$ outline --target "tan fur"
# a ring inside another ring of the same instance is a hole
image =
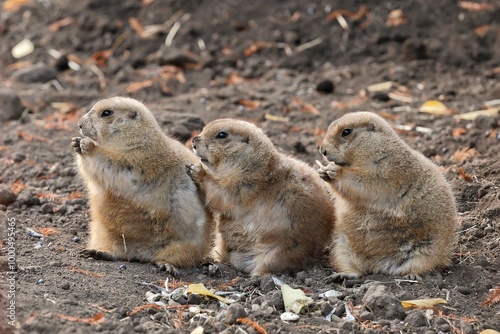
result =
[[[197,265],[207,255],[210,247],[213,226],[211,214],[206,212],[196,186],[186,171],[186,166],[200,160],[180,143],[164,134],[154,117],[144,105],[134,99],[119,97],[98,101],[94,106],[79,122],[80,132],[85,137],[73,139],[79,173],[87,183],[92,218],[88,248],[110,254],[119,259],[130,260],[183,267]],[[102,117],[104,110],[113,110],[112,116]]]
[[[400,139],[388,123],[378,115],[368,112],[357,112],[346,115],[331,123],[319,151],[331,162],[319,171],[320,175],[327,180],[338,195],[336,201],[337,225],[333,240],[331,260],[332,266],[345,273],[361,274],[378,273],[400,275],[418,275],[450,264],[451,252],[456,238],[457,214],[454,199],[450,188],[437,166],[418,152],[412,149]],[[345,129],[351,129],[352,133],[342,136]]]
[[[327,188],[312,168],[301,162],[278,152],[269,139],[260,129],[251,123],[229,119],[222,119],[207,124],[200,135],[193,140],[193,148],[204,164],[192,167],[192,176],[206,195],[207,206],[219,214],[218,230],[220,235],[217,252],[239,270],[256,275],[303,269],[320,259],[334,224],[334,207]],[[218,133],[227,133],[227,138],[217,138]]]

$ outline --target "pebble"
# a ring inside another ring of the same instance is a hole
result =
[[[74,236],[72,239],[72,241],[76,243],[80,242],[80,238],[78,236]]]
[[[408,314],[405,319],[405,324],[406,322],[409,326],[420,327],[427,326],[427,319],[425,315],[422,311],[418,310],[417,310]]]
[[[281,291],[280,291],[274,290],[276,291],[272,291],[264,296],[263,300],[270,306],[275,308],[278,310],[284,310],[284,304],[283,297]]]
[[[474,126],[479,129],[484,130],[488,130],[498,128],[498,123],[496,119],[490,116],[483,115],[479,115],[474,121]]]
[[[7,206],[12,203],[16,201],[17,196],[15,194],[8,186],[4,185],[0,185],[0,204]]]
[[[227,308],[226,313],[224,320],[225,323],[232,325],[236,323],[238,318],[246,317],[247,315],[246,311],[242,305],[237,303],[233,303]]]
[[[405,311],[399,299],[398,299],[390,292],[386,286],[380,285],[376,285],[374,286],[370,286],[364,296],[363,301],[367,307],[371,310],[376,317],[386,319],[404,319],[406,315]]]
[[[119,267],[119,270],[122,271],[127,269],[127,266],[125,264],[121,264]],[[73,238],[77,238],[79,237],[75,237]]]
[[[296,279],[299,283],[304,282],[304,281],[307,277],[308,276],[306,272],[305,271],[301,271],[301,272],[296,273]]]
[[[70,288],[70,283],[66,282],[62,284],[61,287],[63,290],[69,290]]]
[[[2,107],[0,110],[0,122],[11,120],[16,120],[20,118],[23,113],[25,108],[23,107],[19,98],[17,94],[13,91],[6,89],[0,89],[0,104]]]
[[[281,320],[286,321],[290,321],[295,322],[293,321],[298,321],[300,317],[296,314],[291,312],[285,312],[280,315]]]
[[[20,152],[16,152],[12,155],[12,159],[13,161],[18,163],[23,161],[26,157],[26,155],[24,153]]]
[[[39,279],[36,284],[41,285],[45,283],[45,280],[43,279]]]
[[[468,295],[472,292],[470,288],[461,286],[458,286],[456,289],[458,292],[464,295]]]
[[[327,316],[329,314],[333,311],[333,307],[330,303],[326,302],[322,304],[320,309],[323,316]]]
[[[330,80],[327,79],[320,82],[316,87],[316,91],[320,92],[318,93],[330,94],[334,92],[335,88],[334,83]]]
[[[57,78],[57,74],[56,70],[52,67],[44,64],[38,64],[25,68],[20,69],[13,74],[13,77],[16,81],[24,83],[44,83],[53,80]]]

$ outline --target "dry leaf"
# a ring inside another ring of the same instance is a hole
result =
[[[74,19],[71,17],[67,17],[67,18],[60,20],[57,21],[53,23],[49,26],[49,30],[52,32],[54,32],[58,31],[61,27],[64,27],[70,25],[74,22]]]
[[[157,309],[161,309],[161,306],[152,303],[150,304],[141,305],[135,308],[126,315],[130,316],[134,315],[137,313],[145,309],[151,309],[149,308]]]
[[[134,30],[135,30],[138,35],[142,37],[143,35],[144,28],[143,27],[136,18],[132,17],[129,18],[129,23]]]
[[[401,301],[402,306],[406,309],[411,308],[429,308],[434,306],[438,304],[447,304],[446,300],[439,298],[432,298],[430,299],[425,299],[411,300]]]
[[[258,333],[263,334],[267,334],[267,331],[255,321],[252,320],[247,317],[243,317],[245,318],[238,318],[237,321],[248,326],[250,326],[258,332]]]
[[[280,122],[289,122],[290,120],[290,118],[289,117],[285,117],[274,115],[267,113],[264,116],[266,120]]]
[[[327,17],[329,20],[333,20],[337,18],[339,16],[343,16],[350,17],[355,21],[356,21],[367,15],[366,10],[366,6],[362,4],[357,12],[353,12],[348,10],[336,10],[330,13]]]
[[[307,297],[304,292],[300,289],[295,289],[291,288],[288,284],[282,284],[281,288],[285,309],[286,312],[293,312],[299,314],[307,305],[313,301],[312,297]]]
[[[7,0],[2,4],[3,11],[9,11],[14,12],[18,11],[21,7],[32,2],[32,0]]]
[[[145,88],[153,86],[154,82],[153,80],[146,80],[139,82],[135,82],[131,83],[126,86],[126,91],[129,93],[133,93]]]
[[[259,107],[260,103],[259,101],[255,101],[243,99],[242,99],[238,101],[238,105],[239,104],[250,109],[256,109]]]
[[[385,81],[387,82],[383,82],[370,85],[367,87],[367,91],[370,92],[379,92],[388,91],[393,87],[394,83],[395,82],[389,81]]]
[[[472,182],[472,177],[469,175],[465,173],[464,169],[460,167],[459,169],[458,167],[458,172],[459,172],[461,177],[467,182]]]
[[[457,163],[461,163],[467,160],[471,160],[478,155],[478,152],[473,148],[467,148],[465,147],[455,152],[451,159],[452,159],[453,162]]]
[[[386,21],[386,26],[389,27],[396,27],[407,24],[408,22],[408,18],[406,17],[401,9],[395,9],[390,12],[388,17]]]
[[[491,27],[490,25],[481,25],[483,26],[479,26],[475,28],[474,27],[474,31],[478,36],[483,37],[490,31]]]
[[[265,48],[271,47],[272,43],[263,41],[256,41],[249,47],[244,51],[245,56],[247,56],[247,57]]]
[[[83,318],[61,314],[57,314],[57,317],[66,320],[73,322],[79,322],[83,323],[96,324],[104,322],[105,320],[103,312],[98,312],[94,317],[88,318]]]
[[[452,130],[452,134],[453,138],[457,138],[467,133],[467,130],[464,128],[455,128]]]
[[[462,1],[459,3],[459,7],[466,10],[474,12],[483,11],[490,11],[493,9],[493,5],[489,3],[479,3],[467,1]]]
[[[23,139],[30,142],[34,141],[34,140],[46,142],[50,142],[51,141],[47,138],[29,133],[21,130],[19,132],[18,130],[18,135]]]
[[[420,112],[427,113],[435,115],[445,115],[450,113],[448,109],[442,102],[435,100],[429,100],[425,102],[424,102],[420,108],[419,109]]]
[[[484,116],[495,117],[499,115],[500,113],[500,107],[488,109],[483,110],[479,110],[466,113],[465,114],[455,115],[454,118],[460,120],[467,120],[471,121],[475,120],[478,116]]]
[[[39,232],[46,237],[50,236],[51,235],[56,235],[62,233],[55,228],[51,227],[41,227],[43,228],[39,228]]]
[[[500,303],[500,286],[499,284],[496,288],[492,289],[490,289],[490,291],[485,300],[482,304],[483,307],[492,306],[495,304]]]
[[[90,58],[95,62],[98,67],[103,67],[106,65],[107,61],[112,54],[112,50],[104,50],[96,52],[95,52]]]
[[[92,272],[77,268],[78,267],[73,266],[69,266],[69,270],[79,273],[87,275],[91,277],[102,277],[103,275],[98,273]]]
[[[237,73],[233,72],[226,78],[226,84],[239,84],[248,81],[248,80],[242,77]]]
[[[16,194],[18,194],[27,187],[26,186],[21,180],[22,179],[18,179],[11,185],[10,189]]]
[[[192,284],[188,285],[187,293],[193,293],[210,297],[217,299],[225,303],[227,303],[226,299],[209,291],[203,284],[204,283],[198,283],[196,284]]]
[[[361,97],[356,97],[346,102],[335,101],[335,100],[331,102],[331,106],[339,110],[343,110],[353,108],[361,105],[367,101],[368,100],[368,96],[359,96]]]

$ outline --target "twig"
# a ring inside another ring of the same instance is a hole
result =
[[[90,66],[90,70],[98,77],[99,81],[100,89],[103,90],[106,88],[106,80],[103,73],[102,72],[95,64],[91,64]]]

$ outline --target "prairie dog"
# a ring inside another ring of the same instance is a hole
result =
[[[203,163],[191,166],[191,172],[194,180],[206,195],[207,206],[219,215],[218,228],[221,237],[216,246],[222,261],[227,261],[237,269],[255,275],[304,269],[322,257],[323,251],[329,240],[334,223],[334,206],[328,189],[315,170],[304,163],[280,153],[260,128],[248,122],[231,119],[220,119],[206,125],[200,135],[193,139],[193,148]]]
[[[456,238],[457,216],[456,207],[451,189],[437,166],[418,152],[409,147],[383,118],[371,112],[357,112],[348,114],[331,123],[319,150],[330,163],[317,171],[321,177],[329,182],[336,194],[337,225],[333,239],[331,260],[332,266],[344,273],[358,275],[374,273],[397,275],[417,275],[450,265],[450,257]]]
[[[90,111],[81,118],[79,126],[82,137],[73,138],[72,145],[76,153],[76,161],[78,169],[88,188],[91,213],[89,253],[105,259],[115,258],[132,261],[149,262],[169,268],[193,266],[201,262],[208,253],[210,248],[213,226],[211,214],[205,210],[196,186],[186,171],[186,165],[200,161],[193,153],[179,142],[165,135],[151,112],[141,103],[131,98],[115,97],[97,102]]]

